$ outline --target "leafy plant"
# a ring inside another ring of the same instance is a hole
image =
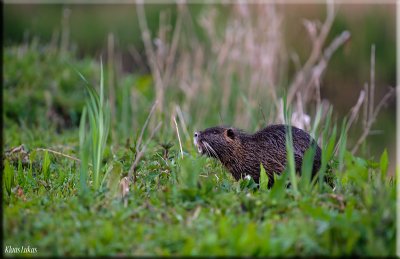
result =
[[[3,179],[4,181],[5,190],[7,191],[8,195],[11,195],[11,190],[14,184],[14,171],[8,160],[6,159],[4,163]]]
[[[110,107],[109,102],[105,100],[104,93],[104,81],[103,66],[101,62],[100,87],[100,96],[96,91],[78,71],[78,73],[86,83],[85,84],[89,97],[86,101],[86,104],[83,110],[80,125],[80,141],[81,171],[81,186],[84,186],[88,175],[89,175],[88,170],[89,161],[91,161],[93,166],[93,187],[96,191],[100,185],[100,176],[102,169],[102,160],[109,132],[110,124]]]

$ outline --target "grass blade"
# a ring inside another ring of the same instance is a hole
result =
[[[304,191],[308,189],[310,184],[314,160],[314,158],[316,151],[316,146],[314,145],[315,146],[310,146],[306,151],[303,158],[301,170],[301,179],[299,183],[300,188]]]
[[[50,165],[51,161],[49,156],[48,151],[45,151],[44,156],[44,158],[42,166],[42,170],[45,182],[46,181],[47,181],[49,177],[50,171]]]
[[[11,190],[13,186],[14,178],[14,171],[8,160],[5,160],[4,167],[4,182],[5,188],[9,196],[10,194],[11,196]]]
[[[286,95],[284,98],[284,114],[285,124],[287,124],[288,125],[286,129],[286,156],[287,162],[285,171],[290,174],[290,180],[295,194],[297,195],[298,193],[297,181],[296,176],[296,171],[294,157],[293,141],[292,132],[291,122],[290,118],[291,112],[288,108],[287,106]]]
[[[88,108],[84,107],[82,113],[80,121],[79,132],[80,154],[81,163],[80,166],[80,186],[81,194],[85,193],[87,188],[87,184],[86,183],[88,175],[88,155],[89,157],[88,143],[86,135],[86,123],[87,109]]]
[[[263,165],[262,164],[261,162],[260,164],[260,190],[266,191],[267,189],[268,191],[268,185],[269,179],[267,175],[266,171]]]

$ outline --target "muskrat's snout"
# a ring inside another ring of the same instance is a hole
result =
[[[199,153],[201,154],[203,153],[203,149],[201,145],[201,141],[199,141],[200,136],[200,132],[196,131],[195,133],[194,131],[194,144],[197,148]]]

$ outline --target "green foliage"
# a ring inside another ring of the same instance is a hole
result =
[[[35,40],[32,43],[21,46],[16,46],[5,48],[3,57],[4,69],[3,87],[4,89],[4,114],[5,118],[4,123],[8,127],[15,123],[20,125],[24,123],[29,127],[38,125],[44,128],[51,126],[57,127],[60,130],[71,127],[78,124],[79,120],[79,116],[85,101],[82,94],[81,88],[82,84],[71,68],[71,65],[92,80],[97,72],[96,61],[89,59],[78,60],[73,58],[75,54],[71,53],[60,58],[60,53],[53,46],[40,46]],[[30,103],[29,107],[25,106]],[[6,144],[10,140],[6,140]]]
[[[178,174],[178,180],[181,185],[189,189],[196,188],[197,184],[198,178],[203,168],[204,161],[202,160],[197,159],[188,157],[181,160],[180,165],[181,163],[181,169],[179,173]]]
[[[102,170],[102,160],[108,136],[110,125],[110,110],[109,101],[105,102],[104,91],[104,84],[103,67],[101,63],[100,88],[100,96],[93,87],[88,84],[85,84],[89,97],[86,102],[82,115],[80,129],[80,149],[82,165],[81,170],[81,186],[84,188],[88,173],[88,164],[90,160],[93,165],[93,187],[96,191],[100,186],[100,174]],[[86,113],[88,116],[88,121],[89,133],[86,132]],[[85,78],[80,74],[83,79],[87,82]]]
[[[5,190],[6,190],[8,195],[12,194],[11,193],[11,190],[14,184],[14,170],[11,166],[8,160],[5,160],[4,165],[3,178]]]
[[[270,194],[272,201],[277,202],[284,199],[287,193],[286,186],[287,188],[287,180],[289,176],[290,175],[286,173],[279,176],[278,175],[274,175],[274,184],[271,189]]]
[[[293,195],[293,189],[287,186],[289,174],[274,177],[276,182],[269,191],[262,182],[259,190],[250,178],[237,182],[212,160],[188,155],[181,161],[178,147],[173,147],[167,161],[157,155],[149,156],[142,161],[138,170],[137,183],[128,196],[127,208],[111,194],[121,172],[128,169],[129,165],[123,158],[131,151],[122,148],[115,159],[123,163],[109,167],[108,174],[110,192],[99,193],[86,208],[76,197],[75,179],[79,178],[79,169],[72,161],[63,158],[54,164],[60,172],[49,179],[50,188],[46,189],[35,177],[29,185],[27,171],[23,169],[24,180],[17,178],[16,184],[22,186],[27,198],[26,202],[11,190],[11,205],[5,205],[4,218],[5,233],[15,233],[5,236],[5,244],[23,244],[33,246],[38,248],[38,255],[96,255],[100,254],[145,255],[254,255],[259,256],[300,255],[393,255],[395,250],[395,186],[381,176],[380,166],[370,161],[355,157],[346,151],[344,158],[343,187],[340,192],[331,190],[303,192],[302,185],[304,175],[300,178],[299,189],[302,194],[300,198]],[[7,172],[14,173],[12,166],[6,164]],[[175,180],[174,175],[178,175],[179,183]],[[32,170],[36,175],[40,168]],[[155,147],[152,152],[159,152]]]

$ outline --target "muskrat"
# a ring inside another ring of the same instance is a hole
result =
[[[194,143],[200,154],[218,159],[230,172],[237,181],[249,174],[257,184],[259,183],[261,162],[266,171],[269,179],[268,184],[270,188],[274,181],[273,173],[280,174],[285,170],[286,164],[286,130],[289,126],[280,124],[278,125],[271,125],[253,134],[248,134],[241,130],[229,127],[223,127],[221,126],[209,128],[203,131],[198,131],[194,133]],[[317,173],[321,165],[321,149],[313,138],[305,131],[291,125],[292,130],[293,148],[296,172],[301,172],[301,167],[304,154],[309,147],[315,147],[316,149],[313,162],[312,175]]]

